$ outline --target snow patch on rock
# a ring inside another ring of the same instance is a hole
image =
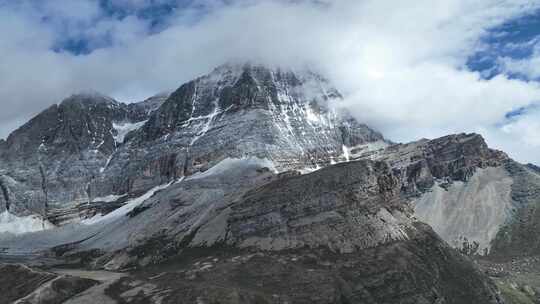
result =
[[[263,168],[265,167],[276,173],[278,172],[273,162],[265,158],[263,159],[255,157],[248,157],[244,158],[228,158],[224,159],[209,169],[203,172],[197,173],[192,176],[188,178],[188,180],[199,179],[208,177],[212,175],[216,175],[221,174],[226,172],[232,168],[246,166],[254,166]]]
[[[82,224],[87,225],[91,225],[102,222],[107,221],[118,218],[127,214],[153,196],[155,193],[168,187],[173,183],[170,183],[154,187],[147,192],[141,196],[130,200],[126,202],[126,204],[119,208],[105,215],[98,214],[91,218],[81,221]]]
[[[147,121],[145,121],[147,120],[135,123],[124,123],[116,124],[118,123],[113,123],[113,127],[116,131],[116,135],[114,136],[113,136],[117,144],[118,143],[123,143],[125,139],[125,137],[128,133],[136,130],[142,127]]]
[[[342,147],[344,158],[345,156],[345,159],[347,162],[350,161],[350,156],[348,146],[347,148],[344,144]]]
[[[126,196],[127,194],[120,195],[116,195],[112,194],[113,195],[109,195],[102,197],[97,197],[92,199],[92,202],[103,202],[107,203],[114,202]]]
[[[0,213],[0,233],[8,233],[17,235],[32,232],[40,231],[48,229],[54,228],[55,226],[38,215],[32,215],[21,217],[15,215],[7,211],[3,211],[5,212]]]

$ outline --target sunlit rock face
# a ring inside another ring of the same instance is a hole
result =
[[[69,226],[20,236],[15,239],[0,240],[0,246],[21,252],[43,250],[69,263],[84,261],[87,267],[102,268],[110,271],[131,269],[121,281],[108,283],[105,294],[128,303],[153,302],[159,294],[159,303],[176,303],[180,298],[192,302],[249,303],[253,300],[277,304],[285,300],[291,303],[423,303],[436,299],[441,303],[502,303],[493,284],[470,261],[447,245],[426,225],[416,220],[400,192],[399,180],[386,163],[368,160],[345,162],[307,174],[289,173],[275,173],[269,160],[254,158],[226,159],[204,172],[197,173],[128,201],[123,207],[102,216],[95,216],[78,226]],[[92,288],[71,299],[103,297],[103,288]]]
[[[491,242],[503,226],[511,218],[513,206],[511,195],[511,188],[513,181],[508,172],[502,167],[491,167],[483,169],[478,169],[466,182],[458,181],[445,186],[438,183],[428,192],[415,202],[415,214],[421,220],[430,224],[439,235],[455,247],[464,249],[468,253],[488,254],[491,246]]]
[[[539,173],[534,165],[523,166],[511,162],[505,154],[488,148],[482,137],[476,134],[460,134],[403,144],[394,144],[384,139],[382,135],[337,109],[342,98],[339,92],[323,77],[307,70],[296,71],[253,64],[226,64],[201,77],[184,84],[171,94],[158,95],[143,102],[127,105],[95,93],[76,94],[44,111],[15,132],[4,142],[0,143],[0,210],[23,219],[36,213],[43,217],[43,227],[53,224],[61,225],[110,212],[158,187],[209,169],[224,159],[254,157],[267,160],[274,171],[281,172],[295,170],[306,173],[337,163],[363,159],[378,160],[388,163],[399,182],[401,195],[414,206],[418,218],[429,224],[449,243],[467,253],[487,254],[495,241],[499,242],[496,248],[515,241],[510,231],[520,231],[515,224],[537,204],[534,179]],[[282,244],[291,243],[306,244],[308,240],[283,240]],[[331,211],[315,221],[335,217]],[[251,243],[266,243],[252,238]]]
[[[7,139],[6,144],[0,148],[0,187],[3,204],[0,204],[0,210],[6,210],[19,215],[34,213],[45,215],[54,223],[60,223],[75,216],[74,211],[79,204],[88,202],[94,194],[89,187],[92,180],[96,179],[120,144],[116,139],[122,135],[116,126],[139,123],[145,120],[159,102],[154,99],[136,104],[127,105],[96,93],[81,93],[76,94],[49,108],[12,133]]]
[[[19,213],[35,212],[44,214],[58,208],[62,208],[88,201],[88,190],[87,186],[99,171],[101,165],[116,148],[117,144],[114,139],[117,133],[113,126],[114,122],[127,122],[144,119],[146,108],[121,104],[107,97],[92,93],[72,95],[57,105],[52,106],[11,134],[8,138],[0,162],[0,184],[2,184],[4,204],[0,208]]]
[[[106,266],[115,268],[169,257],[178,253],[188,259],[191,251],[207,250],[211,256],[219,252],[225,255],[188,267],[199,279],[198,283],[173,294],[184,297],[192,294],[209,301],[238,286],[245,286],[243,295],[248,298],[260,289],[243,279],[254,274],[268,286],[273,286],[272,292],[292,301],[309,301],[315,303],[326,303],[345,299],[351,302],[420,303],[436,297],[443,303],[500,303],[499,298],[490,282],[464,258],[441,241],[429,227],[417,221],[412,215],[412,211],[401,196],[399,180],[386,163],[367,160],[349,162],[327,167],[306,175],[277,175],[270,170],[264,170],[265,161],[227,159],[204,173],[192,176],[164,190],[144,204],[140,212],[124,222],[121,232],[137,223],[144,233],[133,233],[132,237],[137,239],[128,250],[120,250],[110,256]],[[151,217],[153,222],[163,223],[159,230],[140,224]],[[204,293],[200,291],[217,282],[225,289]],[[458,297],[450,290],[461,289]],[[338,283],[338,288],[330,287],[331,282]],[[314,297],[309,291],[319,290]],[[261,290],[261,296],[266,297],[267,293]]]
[[[254,247],[266,250],[279,250],[295,248],[326,246],[337,252],[350,253],[390,242],[408,239],[407,229],[412,229],[411,222],[399,201],[399,190],[398,181],[391,173],[387,164],[362,161],[332,166],[313,173],[273,182],[255,192],[246,194],[242,203],[232,206],[229,223],[230,230],[228,242],[244,247]]]
[[[308,71],[295,71],[249,64],[230,64],[221,66],[210,73],[185,84],[170,95],[160,95],[143,102],[127,105],[95,93],[76,94],[44,111],[11,135],[2,149],[0,160],[1,210],[7,209],[16,214],[40,213],[56,224],[77,221],[93,202],[100,203],[99,198],[114,195],[137,196],[157,186],[208,168],[225,158],[250,156],[269,159],[278,171],[297,169],[313,170],[329,164],[346,160],[343,148],[369,144],[387,145],[382,135],[333,108],[341,101],[341,95],[323,77]]]
[[[342,97],[328,81],[313,72],[261,66],[253,64],[228,64],[185,84],[171,94],[156,96],[144,102],[127,105],[98,94],[77,94],[43,112],[0,143],[0,228],[16,222],[19,228],[0,235],[0,246],[4,253],[18,256],[44,254],[90,267],[117,270],[166,263],[179,258],[194,264],[177,265],[179,273],[194,274],[198,282],[180,289],[164,281],[155,286],[173,299],[198,295],[190,300],[211,302],[223,296],[213,286],[218,283],[225,291],[243,290],[246,300],[260,294],[269,303],[275,302],[265,289],[233,274],[259,272],[266,283],[279,289],[287,302],[332,303],[501,303],[493,284],[464,257],[443,241],[467,254],[516,254],[516,248],[537,239],[535,214],[540,191],[537,167],[514,163],[502,152],[490,149],[479,134],[459,134],[404,144],[389,143],[382,135],[338,110]],[[316,299],[308,285],[325,293]],[[222,264],[215,261],[216,251],[225,256]],[[284,275],[297,278],[280,285]],[[215,276],[204,276],[209,269],[218,269]],[[210,264],[202,263],[196,259],[208,259]],[[186,282],[184,277],[173,282]]]
[[[352,159],[372,159],[386,161],[400,180],[402,196],[407,197],[415,211],[417,218],[427,223],[447,242],[464,253],[472,255],[488,255],[506,257],[540,252],[537,243],[538,227],[535,215],[540,205],[540,176],[535,165],[522,165],[510,159],[505,153],[489,148],[482,137],[476,134],[456,134],[432,140],[422,140],[406,144],[397,144],[362,155],[352,157]]]
[[[511,217],[511,212],[514,207],[511,195],[511,187],[513,180],[503,165],[511,160],[503,153],[489,148],[481,136],[474,134],[460,134],[447,136],[433,140],[423,140],[412,143],[390,147],[380,154],[379,158],[387,161],[401,177],[403,195],[410,197],[417,217],[430,225],[446,242],[468,254],[488,254],[492,241],[503,226]]]
[[[173,93],[161,107],[151,115],[148,121],[117,154],[130,155],[124,158],[115,157],[109,167],[111,171],[122,166],[123,173],[114,175],[129,176],[128,184],[118,185],[121,191],[136,191],[205,169],[227,157],[238,158],[248,156],[270,159],[278,171],[297,169],[315,169],[343,159],[343,147],[377,142],[386,143],[382,135],[333,108],[341,101],[341,95],[323,77],[308,71],[297,71],[246,64],[242,65],[223,65],[211,73],[183,85]]]
[[[431,225],[434,229],[444,240],[464,253],[474,255],[485,255],[504,258],[527,255],[535,255],[540,253],[540,249],[538,245],[538,222],[536,214],[540,204],[540,175],[526,166],[517,163],[507,158],[500,165],[477,168],[471,176],[465,181],[459,181],[437,180],[433,186],[425,191],[413,200],[416,216],[421,220]]]

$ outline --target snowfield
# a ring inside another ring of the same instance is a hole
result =
[[[170,186],[173,182],[166,184],[154,187],[147,192],[141,196],[130,200],[126,202],[126,204],[119,208],[105,215],[98,214],[91,218],[81,221],[82,224],[86,225],[90,225],[105,221],[111,220],[123,216],[127,214],[153,196],[157,191],[162,190]]]
[[[130,132],[138,129],[142,127],[147,121],[145,121],[147,120],[135,123],[127,123],[119,124],[113,123],[113,127],[116,131],[118,133],[114,136],[113,136],[116,142],[116,143],[120,144],[124,142],[125,136]]]
[[[0,214],[0,233],[6,233],[13,234],[17,235],[26,233],[40,231],[50,229],[55,227],[55,226],[38,215],[32,215],[21,217],[14,215],[7,211]]]

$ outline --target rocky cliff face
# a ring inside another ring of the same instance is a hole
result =
[[[118,157],[114,157],[103,180],[106,185],[116,185],[112,192],[140,192],[162,183],[203,170],[228,157],[238,157],[252,156],[271,160],[279,171],[294,169],[313,169],[343,158],[343,147],[376,142],[386,143],[382,135],[342,113],[333,110],[332,106],[340,101],[341,95],[323,78],[310,72],[295,72],[249,65],[227,65],[219,67],[211,73],[181,86],[149,119],[124,148],[117,152]],[[128,177],[127,182],[122,184],[106,179],[110,175]],[[95,187],[103,189],[105,185],[101,184]]]
[[[126,131],[122,126],[140,123],[152,112],[154,104],[144,103],[129,105],[119,103],[107,97],[93,93],[85,93],[71,96],[57,105],[52,106],[11,134],[0,152],[0,186],[3,195],[0,201],[0,210],[9,209],[11,213],[20,214],[36,213],[48,216],[54,222],[59,222],[73,215],[69,210],[82,203],[88,202],[93,195],[89,186],[93,180],[97,178],[111,156],[122,143]]]
[[[115,283],[116,291],[106,296],[129,304],[144,300],[167,303],[183,297],[193,302],[253,303],[502,303],[493,284],[465,257],[448,246],[445,241],[465,254],[505,258],[538,253],[537,207],[540,203],[540,177],[537,166],[517,164],[502,152],[490,149],[479,134],[460,134],[405,144],[392,144],[376,131],[335,109],[342,96],[323,77],[308,71],[293,71],[250,64],[226,65],[183,85],[169,95],[152,97],[144,102],[126,105],[97,94],[77,94],[41,113],[0,143],[0,209],[10,221],[26,215],[33,228],[11,231],[34,231],[19,236],[0,234],[0,248],[6,253],[18,256],[44,254],[88,267],[116,270],[134,267],[141,273]],[[37,213],[45,217],[42,228],[59,227],[36,232]],[[151,283],[154,276],[164,278]]]
[[[409,239],[406,230],[411,228],[411,223],[406,216],[405,205],[400,202],[398,181],[384,163],[374,163],[366,161],[338,165],[309,174],[276,181],[245,195],[242,202],[231,207],[227,242],[242,247],[255,247],[266,250],[279,250],[297,248],[327,246],[330,250],[342,253],[350,253],[373,247],[389,242]]]
[[[511,204],[511,208],[508,212],[507,220],[498,232],[492,243],[492,255],[500,257],[511,257],[534,256],[540,254],[539,222],[539,218],[538,214],[540,206],[540,174],[535,170],[512,161],[505,163],[505,170],[512,179],[512,184],[510,188]]]
[[[489,149],[483,138],[477,134],[456,134],[432,140],[421,140],[413,143],[392,145],[386,148],[367,155],[352,155],[353,159],[370,158],[387,162],[399,178],[402,196],[411,199],[415,210],[415,215],[421,220],[431,225],[442,238],[453,246],[468,254],[507,256],[537,253],[536,245],[536,220],[535,211],[540,203],[540,186],[538,173],[533,166],[519,164],[500,151]]]
[[[46,216],[55,223],[77,220],[80,210],[111,195],[127,195],[136,196],[156,186],[203,170],[228,157],[254,156],[271,160],[279,171],[294,169],[312,169],[344,159],[344,147],[370,143],[387,144],[381,134],[332,109],[332,104],[340,101],[341,96],[325,79],[311,72],[295,73],[291,71],[246,64],[242,65],[223,65],[207,75],[185,84],[166,98],[159,96],[141,103],[126,105],[96,94],[75,95],[48,109],[16,131],[8,138],[0,162],[0,183],[2,191],[2,208],[17,214],[38,213]]]
[[[400,182],[386,163],[363,160],[334,165],[309,174],[277,174],[268,169],[269,162],[256,159],[227,159],[203,173],[196,174],[164,188],[145,200],[128,202],[129,209],[95,218],[77,231],[67,227],[56,232],[46,231],[19,237],[12,244],[2,243],[2,247],[21,246],[54,247],[54,252],[68,263],[81,262],[93,267],[114,270],[135,267],[141,269],[111,286],[109,296],[128,303],[139,301],[155,302],[158,295],[161,303],[175,303],[179,298],[206,303],[283,303],[424,303],[502,303],[493,284],[466,258],[446,245],[428,226],[417,221],[412,215],[412,210],[400,195]],[[137,298],[128,297],[138,290],[142,291]],[[143,291],[135,286],[152,286]]]
[[[489,149],[483,138],[477,134],[459,134],[447,136],[432,140],[422,140],[406,144],[393,145],[368,157],[388,162],[400,177],[405,195],[418,195],[433,187],[437,181],[449,183],[456,181],[468,181],[479,168],[496,167],[501,165],[508,157],[502,152]],[[363,155],[357,158],[365,158]]]
[[[386,164],[381,162],[359,161],[332,166],[307,175],[285,176],[273,176],[259,168],[237,164],[234,171],[211,170],[208,174],[193,180],[188,179],[164,191],[153,201],[146,204],[149,208],[131,219],[156,213],[152,210],[174,208],[173,214],[186,217],[177,223],[188,224],[169,243],[165,234],[161,234],[160,243],[174,244],[168,253],[146,244],[115,257],[112,261],[128,261],[127,256],[138,255],[133,261],[148,260],[148,255],[165,257],[172,252],[180,252],[181,260],[189,259],[179,276],[165,273],[162,284],[183,281],[181,290],[175,289],[168,300],[179,297],[208,302],[239,303],[243,297],[246,303],[259,299],[261,303],[297,302],[322,303],[418,303],[434,301],[441,303],[499,303],[500,299],[489,281],[465,259],[445,245],[428,227],[415,221],[405,203],[401,199],[399,181]],[[236,181],[238,176],[251,175],[255,185],[235,195],[216,193],[204,199],[192,200],[201,193],[195,186],[217,190],[218,182],[232,175]],[[167,202],[170,192],[183,194],[179,202]],[[192,261],[193,252],[199,252]]]

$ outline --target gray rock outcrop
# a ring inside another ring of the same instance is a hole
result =
[[[158,96],[140,103],[126,105],[99,94],[84,94],[74,95],[60,103],[49,108],[10,135],[0,151],[0,186],[2,190],[0,210],[7,209],[16,214],[40,213],[56,224],[76,221],[91,204],[111,195],[136,196],[154,187],[208,168],[227,157],[256,157],[270,159],[279,171],[294,169],[313,169],[343,159],[343,147],[375,142],[386,143],[382,135],[333,108],[333,103],[338,103],[342,96],[323,78],[311,72],[295,72],[254,65],[222,65],[209,74],[183,85],[168,97]]]
[[[479,134],[459,134],[404,144],[393,144],[377,132],[338,110],[342,96],[328,81],[313,72],[271,68],[253,64],[228,64],[179,87],[176,91],[133,104],[124,104],[96,93],[76,94],[44,111],[0,142],[0,211],[19,216],[39,214],[58,226],[53,229],[17,235],[0,234],[0,248],[6,253],[20,256],[45,254],[78,265],[109,270],[134,269],[135,273],[106,288],[107,297],[124,303],[151,302],[172,303],[179,298],[198,303],[492,303],[502,303],[495,286],[464,254],[507,258],[539,254],[540,173],[537,166],[519,164],[500,151],[490,149]]]

